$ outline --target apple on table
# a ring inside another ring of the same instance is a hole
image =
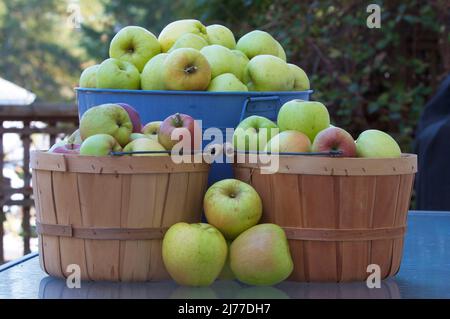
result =
[[[164,264],[168,272],[171,276],[178,284],[182,285],[199,287],[211,285],[220,273],[225,263],[228,252],[227,244],[222,234],[214,227],[208,224],[203,223],[191,224],[181,222],[175,224],[168,229],[164,236],[162,244],[162,255]]]

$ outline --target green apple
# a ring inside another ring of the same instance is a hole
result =
[[[158,141],[158,135],[160,131],[161,124],[164,122],[160,121],[152,121],[143,126],[142,130],[142,134],[143,134],[152,138]]]
[[[395,140],[388,134],[379,130],[371,129],[365,131],[360,134],[356,141],[356,149],[358,157],[375,158],[397,158],[401,157],[401,150],[399,146]]]
[[[82,139],[84,140],[88,137],[93,135],[102,133],[110,135],[116,139],[119,144],[123,146],[128,143],[133,126],[129,116],[126,110],[117,104],[103,104],[91,108],[86,111],[81,118],[80,123],[80,134]]]
[[[274,135],[278,134],[278,128],[276,124],[270,120],[264,117],[260,116],[253,115],[248,117],[241,122],[237,127],[234,132],[233,137],[233,144],[235,149],[242,151],[263,151],[267,143]]]
[[[175,42],[179,38],[184,34],[188,33],[192,33],[200,36],[207,40],[207,33],[206,28],[200,21],[193,19],[185,19],[176,21],[175,21],[167,25],[161,32],[158,38],[161,46],[162,52],[168,52]]]
[[[226,91],[248,91],[248,89],[234,74],[230,73],[224,73],[212,79],[207,89],[209,91],[223,92]]]
[[[310,88],[310,83],[307,75],[304,71],[304,70],[297,66],[298,65],[288,63],[288,67],[289,67],[294,76],[294,86],[293,90],[298,91],[302,91],[309,90]]]
[[[287,61],[287,59],[285,51],[281,44],[277,41],[278,52],[277,57],[281,58],[282,60]]]
[[[242,52],[238,50],[232,50],[233,54],[238,58],[235,61],[235,70],[233,73],[237,76],[239,80],[243,81],[246,67],[249,61],[249,60],[246,55]]]
[[[109,155],[112,151],[116,152],[122,150],[121,146],[118,143],[111,135],[105,134],[96,134],[90,136],[85,139],[81,145],[80,151],[80,155],[95,156],[105,156]]]
[[[163,68],[164,62],[168,55],[167,53],[160,53],[147,62],[140,76],[141,78],[141,86],[142,90],[163,90],[165,89],[163,80],[162,79]]]
[[[170,90],[206,90],[211,80],[211,68],[206,58],[197,50],[190,48],[181,48],[173,51],[168,55],[163,64],[163,68],[162,77],[165,87]]]
[[[140,133],[132,133],[130,136],[130,142],[140,138],[150,138],[150,136]]]
[[[246,284],[258,286],[269,286],[274,285],[286,279],[293,272],[293,261],[291,256],[287,239],[283,229],[275,224],[260,224],[246,230],[235,239],[231,245],[230,250],[230,265],[233,272],[236,276],[238,280]]]
[[[128,89],[132,90],[140,88],[140,74],[137,68],[131,63],[117,59],[109,58],[101,63],[97,71],[97,78],[96,87],[99,88],[122,89]]]
[[[289,152],[311,152],[311,143],[308,137],[304,134],[300,132],[292,130],[288,130],[279,133],[270,139],[265,148],[266,152],[280,153]]]
[[[329,127],[330,123],[330,117],[327,108],[322,103],[315,101],[306,101],[295,99],[297,100],[292,100],[284,104],[281,108],[279,112],[277,121],[280,131],[295,130],[303,133],[308,136],[312,144],[316,135],[321,131]]]
[[[136,67],[140,73],[149,59],[161,52],[161,47],[157,39],[154,34],[144,28],[137,26],[128,26],[123,28],[115,35],[111,41],[109,51],[110,57],[129,62],[136,66]]]
[[[246,56],[250,59],[258,55],[268,55],[279,56],[279,49],[278,42],[268,33],[264,31],[255,30],[246,34],[238,40],[236,48],[246,54]]]
[[[96,88],[96,83],[97,79],[96,78],[99,65],[92,65],[82,71],[79,81],[79,86],[83,88]]]
[[[192,286],[208,286],[213,283],[221,271],[225,263],[227,255],[227,244],[222,234],[214,227],[205,223],[189,224],[181,222],[171,226],[165,234],[162,244],[162,253],[163,261],[167,271],[176,282],[181,285]]]
[[[153,139],[146,137],[142,137],[134,140],[127,144],[124,148],[124,152],[149,151],[166,151],[164,147],[156,141]],[[146,154],[142,154],[132,154],[132,156],[167,156],[170,154],[166,153],[153,153],[155,154],[150,153]]]
[[[221,74],[227,73],[231,73],[235,72],[237,68],[236,64],[238,60],[231,50],[223,46],[219,45],[210,45],[201,49],[200,52],[204,55],[208,62],[211,67],[211,77],[214,78]],[[240,74],[235,74],[238,76]]]
[[[72,144],[81,144],[82,142],[81,134],[79,129],[76,129],[67,139],[67,143]]]
[[[244,79],[243,83],[247,85],[249,91],[289,91],[293,89],[295,80],[293,75],[286,62],[279,58],[271,55],[258,55],[250,60],[245,70]]]
[[[170,53],[172,51],[179,48],[191,48],[195,49],[200,50],[204,47],[209,45],[209,43],[202,37],[198,35],[191,33],[186,33],[179,37],[173,45],[168,52]]]
[[[260,197],[252,186],[239,180],[233,179],[224,179],[213,184],[207,191],[204,197],[203,206],[206,218],[208,223],[216,227],[224,236],[227,240],[232,240],[247,229],[257,224],[261,217],[262,213],[262,202]]]
[[[210,25],[206,27],[207,35],[208,40],[210,44],[216,44],[221,45],[230,49],[234,49],[236,46],[236,41],[234,36],[231,30],[226,27],[222,25],[216,24],[212,25]]]

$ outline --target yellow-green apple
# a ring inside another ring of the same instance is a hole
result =
[[[364,131],[360,134],[356,141],[357,157],[378,158],[397,158],[401,157],[401,150],[397,142],[388,134],[379,130],[372,129]]]
[[[227,240],[232,240],[247,229],[257,224],[261,217],[262,213],[262,202],[260,197],[252,186],[239,180],[233,179],[225,179],[215,183],[209,187],[205,195],[203,205],[206,218],[208,223],[218,228]]]
[[[211,68],[206,57],[197,50],[190,48],[181,48],[173,51],[169,54],[163,63],[162,79],[165,87],[170,90],[205,90],[209,85],[211,78]]]
[[[225,280],[234,280],[235,278],[235,276],[232,271],[230,265],[229,254],[227,254],[227,257],[224,265],[218,277],[218,279]],[[228,251],[231,244],[231,241],[227,241]]]
[[[80,134],[80,130],[78,129],[77,128],[67,139],[67,143],[72,144],[80,144],[82,143],[82,139]]]
[[[133,126],[132,131],[132,133],[140,133],[142,129],[142,125],[141,121],[140,116],[136,109],[130,105],[125,103],[116,103],[125,109],[129,116]]]
[[[312,152],[322,152],[339,151],[343,152],[338,156],[347,157],[356,157],[356,146],[355,142],[353,138],[348,132],[341,128],[335,127],[328,127],[317,134],[312,145]]]
[[[68,143],[68,142],[64,140],[54,144],[48,151],[50,153],[73,154],[79,154],[80,150],[80,144]]]
[[[125,146],[123,150],[125,152],[134,152],[147,151],[162,152],[167,150],[161,145],[161,144],[154,140],[150,138],[146,137],[141,137],[143,138],[138,138],[132,141]],[[135,154],[132,154],[132,156],[167,156],[170,154],[166,153],[144,153],[140,154],[139,153]]]
[[[258,55],[251,59],[247,65],[245,71],[243,83],[247,85],[249,91],[289,91],[293,89],[295,79],[286,62],[276,56],[270,55]]]
[[[206,41],[207,37],[207,33],[206,28],[200,21],[193,19],[186,19],[182,20],[175,21],[167,25],[161,32],[158,38],[161,46],[162,52],[168,52],[178,38],[187,33],[192,33],[203,37]]]
[[[302,91],[309,90],[310,88],[310,84],[309,79],[307,75],[304,71],[304,70],[297,66],[298,65],[288,63],[288,67],[289,67],[294,76],[294,85],[293,90],[298,91]]]
[[[173,146],[183,140],[183,136],[190,137],[191,143],[189,143],[192,151],[195,145],[194,140],[195,124],[195,120],[190,116],[185,114],[177,113],[168,117],[161,123],[158,135],[158,141],[164,148],[168,150],[172,150]]]
[[[226,27],[222,25],[217,24],[213,24],[206,27],[207,35],[208,40],[210,44],[216,44],[221,45],[230,49],[234,49],[236,46],[236,41],[234,36],[231,30]]]
[[[248,91],[248,89],[234,74],[230,73],[224,73],[212,79],[207,89],[209,91],[223,92],[224,91]]]
[[[130,142],[140,138],[150,138],[148,139],[153,138],[148,135],[147,135],[140,133],[131,133],[130,136]]]
[[[191,48],[195,49],[200,50],[204,47],[209,45],[209,43],[202,37],[198,35],[191,33],[186,33],[179,37],[173,45],[168,52],[170,52],[176,49],[181,48]]]
[[[281,108],[279,112],[277,121],[280,131],[291,130],[295,130],[303,133],[308,136],[311,142],[313,142],[316,135],[321,131],[329,127],[330,123],[330,117],[327,108],[322,103],[315,101],[305,101],[296,99],[285,103]]]
[[[97,78],[96,87],[99,88],[122,89],[128,89],[132,90],[140,88],[140,74],[137,68],[131,63],[117,59],[109,58],[101,63],[97,71],[96,80]]]
[[[140,76],[141,78],[141,86],[142,90],[164,90],[165,88],[164,83],[162,78],[163,68],[164,62],[168,55],[167,53],[160,53],[149,60],[145,66]]]
[[[128,26],[121,29],[113,38],[110,43],[109,54],[111,58],[114,58],[129,62],[136,66],[139,72],[141,72],[148,60],[161,52],[161,47],[157,39],[154,34],[144,28],[137,26]]]
[[[285,51],[281,44],[277,41],[278,52],[277,57],[281,58],[283,61],[287,61],[287,59]]]
[[[155,139],[158,140],[158,136],[162,122],[163,121],[153,121],[146,124],[145,125],[142,129],[142,133],[153,138],[157,138]]]
[[[236,64],[238,60],[231,50],[223,46],[219,45],[210,45],[201,49],[200,52],[204,55],[208,62],[211,68],[211,77],[214,78],[221,74],[227,73],[231,73],[235,72],[237,68]]]
[[[168,229],[164,236],[162,244],[162,255],[164,264],[169,274],[178,284],[188,286],[208,286],[213,283],[221,271],[225,262],[227,254],[227,244],[222,234],[214,227],[208,224],[203,223],[191,224],[181,222],[175,224]]]
[[[279,133],[270,139],[265,148],[266,152],[278,153],[291,152],[311,152],[311,143],[308,137],[304,134],[300,132],[292,130],[288,130]]]
[[[92,65],[83,70],[80,77],[79,82],[79,86],[83,88],[96,88],[97,84],[96,85],[97,80],[96,78],[99,65]]]
[[[252,115],[243,120],[236,128],[233,135],[233,144],[235,149],[242,151],[263,151],[267,143],[274,135],[278,134],[278,128],[276,124],[270,120],[262,116]]]
[[[239,80],[243,81],[246,67],[249,61],[249,60],[246,55],[242,52],[238,50],[231,50],[237,59],[235,61],[235,70],[233,73],[237,76]]]
[[[230,250],[230,265],[233,272],[236,276],[238,280],[246,284],[258,286],[269,286],[274,285],[284,280],[290,275],[293,270],[293,261],[291,256],[287,239],[283,229],[275,224],[261,224],[252,227],[245,231],[236,238],[231,245]]]
[[[249,60],[258,55],[268,55],[279,56],[279,49],[278,42],[268,33],[264,31],[255,30],[246,34],[239,39],[237,43],[236,48],[246,54]]]
[[[111,135],[119,144],[123,146],[127,144],[132,131],[133,125],[127,112],[124,108],[116,104],[104,104],[90,108],[86,111],[81,118],[80,123],[80,133],[83,141],[90,136],[93,135],[102,133]]]
[[[113,152],[121,151],[122,149],[118,142],[111,135],[105,134],[96,134],[90,136],[85,139],[81,145],[80,150],[80,155],[95,156],[106,156]]]

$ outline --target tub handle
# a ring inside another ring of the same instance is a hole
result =
[[[275,110],[281,106],[281,101],[279,96],[267,96],[253,97],[249,97],[244,101],[239,122],[240,122],[245,118],[248,111],[248,107],[254,102],[272,102],[276,103],[275,105],[271,104],[271,109]],[[268,117],[272,120],[275,120],[275,118],[272,118]],[[276,117],[276,112],[274,112],[274,116]]]

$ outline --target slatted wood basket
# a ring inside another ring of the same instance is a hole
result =
[[[156,281],[169,278],[163,264],[161,251],[163,232],[174,223],[182,221],[192,223],[201,221],[203,195],[206,190],[209,164],[205,163],[191,163],[174,164],[169,156],[146,156],[98,157],[32,152],[31,157],[34,196],[37,216],[37,230],[39,238],[40,265],[45,272],[55,277],[66,277],[72,270],[66,268],[72,263],[80,266],[82,280],[137,281]]]
[[[290,279],[296,281],[317,282],[341,282],[366,280],[368,276],[367,267],[371,264],[379,265],[382,279],[395,275],[399,270],[402,254],[407,212],[409,207],[414,177],[417,170],[417,155],[405,154],[401,158],[395,159],[338,158],[305,156],[279,156],[279,171],[274,174],[262,174],[265,166],[260,162],[253,163],[248,160],[234,167],[235,177],[251,184],[261,196],[263,203],[263,222],[275,223],[285,228],[294,262],[294,270]]]

